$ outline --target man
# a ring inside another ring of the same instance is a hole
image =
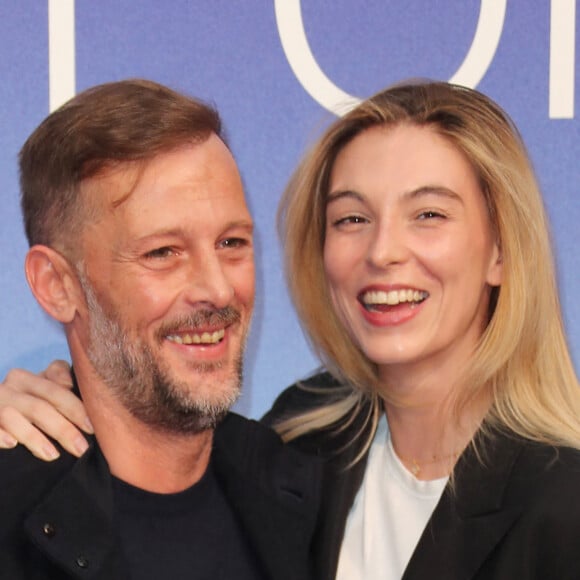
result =
[[[49,116],[28,139],[20,154],[22,205],[29,247],[25,271],[34,296],[47,313],[64,326],[77,386],[96,434],[88,451],[79,459],[63,451],[51,464],[39,461],[18,447],[0,454],[0,579],[99,578],[108,580],[134,578],[308,578],[308,551],[318,500],[318,465],[285,447],[266,427],[227,412],[239,393],[243,349],[250,322],[254,293],[252,226],[236,164],[223,140],[218,114],[205,105],[152,82],[134,80],[101,85],[83,92]]]

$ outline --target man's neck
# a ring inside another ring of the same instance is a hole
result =
[[[83,388],[82,381],[79,376],[79,387],[89,417],[93,425],[97,441],[113,475],[129,484],[147,491],[158,493],[175,493],[186,489],[200,480],[207,468],[210,459],[213,437],[213,429],[189,434],[175,434],[154,428],[137,419],[124,408],[108,388],[94,389]]]
[[[131,426],[127,431],[127,423],[120,428],[113,428],[110,422],[101,429],[90,414],[95,430],[95,435],[108,464],[112,474],[123,481],[144,490],[157,493],[175,493],[185,490],[201,479],[205,472],[209,463],[212,447],[213,431],[209,430],[203,432],[179,436],[140,428],[143,424]]]

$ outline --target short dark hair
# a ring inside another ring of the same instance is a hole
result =
[[[22,148],[19,156],[21,200],[25,229],[29,244],[68,245],[62,238],[63,230],[67,231],[69,243],[80,224],[84,203],[79,194],[80,183],[119,163],[148,160],[161,153],[191,142],[204,142],[212,133],[224,140],[219,113],[211,106],[155,82],[137,79],[102,84],[88,89],[73,98],[47,117],[29,137]]]

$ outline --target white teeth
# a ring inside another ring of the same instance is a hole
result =
[[[400,289],[402,290],[380,291],[369,291],[364,293],[361,300],[368,305],[375,305],[386,304],[391,306],[407,302],[411,303],[423,301],[428,296],[427,292],[410,289]]]
[[[216,344],[224,338],[225,333],[225,329],[221,329],[212,333],[208,332],[204,332],[201,334],[194,333],[190,334],[174,335],[168,335],[166,340],[180,344]]]

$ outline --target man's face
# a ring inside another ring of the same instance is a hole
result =
[[[254,271],[251,217],[245,203],[241,180],[233,157],[220,139],[213,134],[207,141],[164,153],[141,166],[126,164],[85,183],[82,189],[87,198],[104,199],[98,219],[84,231],[82,247],[84,262],[79,268],[87,305],[84,347],[97,374],[113,390],[125,407],[139,419],[154,427],[178,433],[193,432],[212,427],[234,402],[239,394],[244,342],[249,328],[254,296]]]

